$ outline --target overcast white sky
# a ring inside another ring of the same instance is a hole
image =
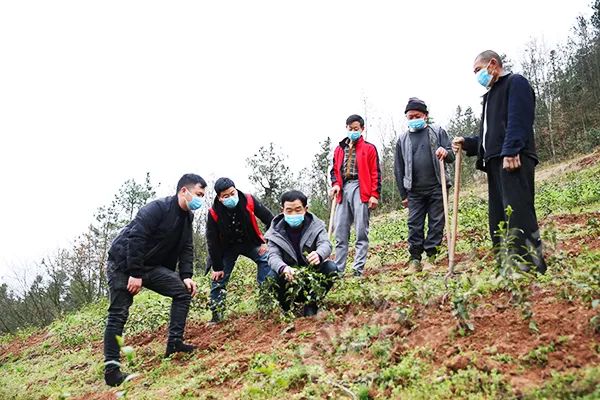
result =
[[[362,95],[366,95],[373,110],[400,118],[409,96],[424,98],[437,122],[446,123],[458,104],[473,106],[477,113],[481,90],[472,73],[472,60],[480,51],[491,48],[519,62],[526,44],[532,37],[544,38],[548,44],[564,42],[578,14],[590,15],[590,0],[552,1],[505,0],[501,2],[463,1],[231,1],[16,1],[0,2],[0,281],[13,269],[25,267],[65,245],[86,229],[96,208],[109,202],[120,185],[128,178],[143,179],[146,170],[161,184],[158,195],[168,195],[182,173],[195,172],[207,177],[230,176],[241,186],[248,183],[244,159],[262,145],[276,141],[290,157],[290,163],[296,170],[307,165],[324,137],[343,138],[346,116],[363,112]]]

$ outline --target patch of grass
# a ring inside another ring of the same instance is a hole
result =
[[[534,365],[545,366],[548,361],[548,354],[549,354],[555,351],[555,347],[554,343],[551,343],[547,345],[542,345],[535,348],[521,358],[523,362],[529,365]]]
[[[559,178],[543,182],[538,185],[536,196],[536,208],[541,217],[562,212],[581,211],[584,206],[596,203],[600,200],[600,182],[597,178],[600,173],[600,164],[591,168],[566,174]]]
[[[379,386],[380,389],[389,389],[404,388],[420,380],[428,368],[425,362],[422,361],[417,355],[418,351],[413,351],[408,353],[396,364],[386,368],[382,369],[377,378],[375,383]]]
[[[543,384],[540,388],[535,389],[526,394],[523,398],[527,400],[558,399],[586,399],[590,400],[600,398],[600,367],[595,366],[575,373],[567,373],[563,374],[553,373],[551,379]]]
[[[9,333],[0,335],[0,345],[7,345],[16,340],[26,340],[31,336],[40,332],[41,331],[39,328],[30,327],[21,329],[14,333]]]
[[[54,322],[49,328],[49,332],[56,337],[61,344],[68,347],[77,346],[92,341],[101,339],[104,326],[107,314],[108,300],[103,300],[86,306],[78,312],[69,314],[63,318]]]
[[[17,361],[7,362],[0,365],[0,398],[17,400],[39,398],[55,398],[61,393],[68,392],[74,395],[83,395],[95,387],[100,387],[102,368],[102,356],[90,348],[85,348],[77,351],[61,350],[55,350],[50,354],[21,358]]]
[[[492,399],[507,399],[514,398],[512,391],[502,375],[496,372],[486,373],[473,368],[469,368],[449,375],[434,376],[427,379],[421,379],[409,386],[405,388],[398,389],[392,392],[392,398],[413,399],[417,400],[444,399],[470,399],[474,400],[479,399],[483,400]]]
[[[269,363],[267,367],[254,368],[250,373],[254,379],[249,380],[250,384],[242,390],[242,398],[247,399],[269,399],[284,395],[288,390],[303,391],[307,384],[317,382],[324,375],[324,371],[320,366],[312,365],[305,365],[301,363],[295,363],[291,366],[282,368],[275,367],[275,365]]]

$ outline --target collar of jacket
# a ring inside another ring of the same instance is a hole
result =
[[[216,195],[213,204],[212,208],[218,213],[216,214],[221,214],[225,211],[244,210],[246,209],[247,199],[245,194],[239,190],[236,189],[238,194],[238,199],[239,199],[238,203],[235,208],[231,209],[227,209],[219,200],[218,195]]]
[[[271,227],[265,235],[266,239],[271,240],[281,248],[292,258],[298,262],[295,251],[291,242],[287,237],[286,228],[286,223],[284,219],[284,215],[280,214],[273,219]],[[301,248],[310,238],[307,232],[311,229],[314,222],[314,217],[312,213],[308,212],[305,215],[305,220],[302,229],[302,233],[300,243]]]
[[[340,147],[345,148],[343,147],[347,147],[350,143],[350,139],[348,138],[346,138],[339,142]],[[354,146],[357,147],[365,142],[363,135],[361,133],[361,135],[357,141],[355,143],[354,141]]]
[[[193,220],[194,213],[190,210],[185,210],[180,207],[178,195],[173,195],[175,196],[171,196],[167,197],[167,203],[170,207],[174,207],[175,209],[179,210],[180,213],[185,214],[188,218],[192,218]]]
[[[513,73],[509,72],[508,72],[503,75],[500,76],[497,81],[493,84],[491,88],[482,95],[483,99],[485,100],[490,92],[496,88],[500,85]]]

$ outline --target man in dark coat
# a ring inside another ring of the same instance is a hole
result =
[[[258,223],[257,218],[267,227],[271,224],[274,215],[252,195],[243,193],[236,188],[234,182],[228,178],[219,178],[215,184],[216,197],[207,217],[206,234],[207,244],[212,270],[211,296],[210,304],[212,315],[212,322],[216,323],[221,321],[223,314],[225,295],[224,291],[229,280],[236,262],[240,255],[246,256],[257,264],[257,281],[260,286],[270,274],[267,256],[267,246]]]
[[[144,287],[168,297],[172,299],[166,356],[179,352],[192,352],[194,347],[183,342],[183,336],[191,299],[196,293],[196,283],[192,280],[193,270],[193,246],[192,231],[193,211],[201,207],[206,185],[203,178],[194,174],[186,174],[178,182],[176,195],[155,200],[141,208],[134,219],[119,234],[113,242],[109,251],[107,270],[110,304],[104,337],[105,381],[109,386],[119,386],[128,376],[120,371],[120,349],[116,336],[122,336],[123,331],[134,296]]]
[[[478,55],[474,62],[474,72],[479,83],[488,90],[483,97],[483,109],[479,134],[471,137],[456,137],[453,141],[453,147],[456,152],[461,144],[468,156],[477,156],[476,167],[487,173],[488,181],[489,215],[489,230],[496,250],[502,241],[497,231],[501,222],[506,222],[511,229],[513,253],[520,255],[524,261],[520,266],[524,271],[534,266],[538,272],[544,273],[547,267],[543,256],[541,239],[534,204],[535,189],[534,174],[538,159],[536,152],[533,126],[535,115],[535,94],[528,80],[521,75],[504,70],[501,58],[496,52],[488,50]],[[506,212],[509,205],[512,210],[510,217]]]

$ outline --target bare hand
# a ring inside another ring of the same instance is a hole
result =
[[[309,254],[308,253],[307,259],[310,265],[319,265],[321,261],[320,258],[320,257],[316,251],[314,251]]]
[[[293,268],[288,266],[286,266],[283,271],[283,274],[285,279],[290,282],[294,280],[295,275],[297,271]]]
[[[141,278],[129,277],[127,288],[128,291],[134,296],[140,292],[142,287],[142,280]]]
[[[460,137],[455,137],[452,142],[452,148],[455,153],[462,149],[461,148],[464,144],[464,137],[462,137],[458,136]]]
[[[259,256],[262,256],[266,254],[268,250],[268,246],[266,244],[262,244],[259,248],[258,253]]]
[[[442,147],[439,147],[436,151],[435,156],[440,160],[444,160],[448,154],[448,151]]]
[[[512,157],[504,157],[503,162],[503,169],[504,169],[510,172],[514,171],[520,168],[521,167],[520,156],[518,153],[516,156]]]
[[[221,280],[224,276],[224,271],[213,271],[211,274],[211,278],[214,282],[215,281]]]
[[[378,199],[372,196],[371,196],[368,202],[368,208],[372,210],[376,208],[379,202]]]
[[[408,198],[404,199],[402,201],[402,206],[405,208],[409,207],[408,206]]]
[[[340,186],[336,185],[331,188],[330,193],[331,198],[336,198],[338,195],[340,191]]]
[[[191,294],[192,298],[193,297],[197,294],[197,285],[195,281],[194,282],[191,278],[187,278],[183,280],[183,282],[188,290]]]

